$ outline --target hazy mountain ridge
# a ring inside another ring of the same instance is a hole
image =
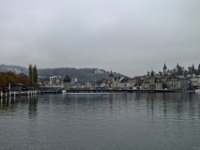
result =
[[[0,64],[0,72],[6,72],[11,71],[16,73],[17,74],[21,73],[22,72],[26,74],[28,73],[28,69],[25,67],[20,66],[16,65],[10,65]]]
[[[78,69],[74,68],[55,68],[53,69],[38,69],[38,74],[43,77],[48,77],[50,74],[55,75],[61,76],[62,80],[67,74],[70,78],[77,78],[79,83],[84,84],[86,82],[92,81],[96,81],[102,79],[107,79],[109,75],[110,72],[107,71],[102,69],[94,68],[82,68]],[[113,75],[118,77],[119,76],[123,76],[125,75],[119,74],[118,74],[114,72]],[[98,72],[99,71],[101,72]]]
[[[62,80],[67,74],[70,78],[77,78],[79,83],[84,84],[85,82],[92,81],[96,81],[102,79],[107,79],[109,75],[110,71],[107,71],[103,69],[93,68],[78,68],[80,69],[73,68],[69,68],[65,67],[67,68],[54,68],[38,69],[38,75],[45,78],[49,77],[50,74],[54,75],[61,76]],[[5,72],[12,71],[18,74],[22,72],[23,73],[28,74],[28,68],[15,65],[9,65],[1,64],[0,67],[0,72]],[[126,76],[118,73],[113,72],[113,74],[115,77],[124,76]]]

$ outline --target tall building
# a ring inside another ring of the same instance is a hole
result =
[[[164,62],[163,71],[163,75],[165,75],[167,70],[166,64]]]
[[[70,84],[71,80],[67,74],[63,80],[64,84],[64,88],[65,90],[69,90],[70,88]]]

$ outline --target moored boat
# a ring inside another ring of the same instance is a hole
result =
[[[66,90],[62,90],[62,94],[65,94],[66,92]]]

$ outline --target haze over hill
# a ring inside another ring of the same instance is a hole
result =
[[[86,82],[92,81],[96,81],[102,79],[107,79],[109,75],[110,72],[102,69],[92,68],[83,68],[79,69],[73,68],[54,68],[52,69],[39,69],[38,72],[40,76],[47,77],[51,74],[56,75],[58,75],[62,77],[63,78],[66,76],[64,75],[69,75],[70,78],[77,78],[79,83],[84,84]],[[114,76],[124,76],[124,75],[117,73],[113,72]]]
[[[22,72],[26,74],[28,73],[28,69],[25,67],[20,66],[16,65],[10,65],[0,64],[0,72],[6,72],[11,71],[17,74],[21,73]]]
[[[65,67],[67,68],[54,68],[38,69],[38,75],[45,78],[48,78],[50,74],[54,75],[61,76],[62,80],[67,74],[70,78],[76,78],[78,79],[78,83],[84,84],[85,82],[92,81],[96,81],[102,79],[107,79],[109,75],[110,71],[107,71],[103,69],[93,68],[78,68],[80,69],[74,68],[69,68]],[[28,74],[28,68],[15,65],[7,65],[4,64],[0,65],[0,71],[3,72],[11,71],[16,73],[17,74],[18,74],[22,72],[26,74]],[[113,75],[117,77],[122,76],[127,76],[119,73],[113,72]]]

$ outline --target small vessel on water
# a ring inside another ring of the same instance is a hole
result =
[[[66,94],[66,90],[62,90],[62,94]]]
[[[196,93],[200,92],[200,89],[196,89],[195,91]]]

